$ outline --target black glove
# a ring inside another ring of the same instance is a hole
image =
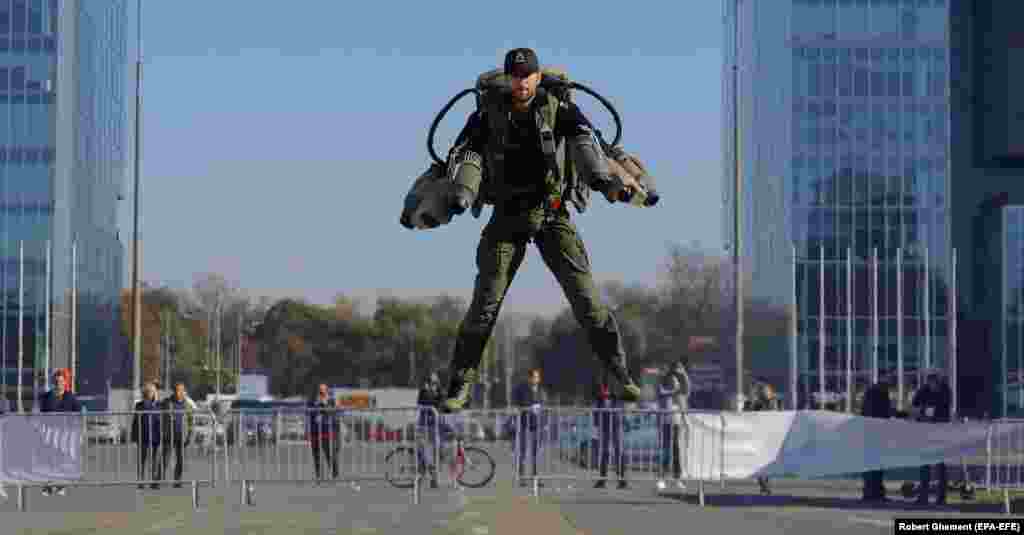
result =
[[[616,197],[618,202],[628,202],[632,197],[631,192],[625,189],[620,178],[610,175],[595,177],[591,188],[603,194],[608,202],[612,203],[616,202]],[[617,195],[609,200],[610,194],[615,194],[617,189]]]

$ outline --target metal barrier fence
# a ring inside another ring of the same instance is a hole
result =
[[[590,481],[601,487],[607,482],[610,469],[614,478],[622,482],[645,481],[656,482],[661,489],[673,480],[681,488],[685,488],[685,481],[697,482],[699,502],[704,506],[704,484],[709,481],[725,481],[725,420],[721,413],[692,411],[684,413],[653,410],[574,408],[559,407],[520,410],[516,416],[515,459],[516,475],[523,486],[531,482],[534,497],[545,480]]]
[[[4,424],[3,458],[5,463],[14,463],[19,458],[21,467],[4,465],[3,470],[27,470],[16,484],[18,510],[28,511],[28,489],[39,488],[44,496],[57,492],[63,494],[70,488],[137,485],[141,488],[158,488],[163,485],[191,486],[193,508],[199,509],[199,486],[216,486],[219,455],[211,454],[210,447],[217,442],[218,421],[215,414],[199,411],[191,412],[193,423],[190,433],[177,434],[175,424],[184,422],[190,411],[128,412],[7,414],[0,419]],[[37,442],[17,442],[27,438],[9,436],[11,431],[33,436]]]
[[[1004,512],[1009,514],[1011,510],[1009,491],[1017,491],[1024,490],[1024,425],[1024,420],[1005,418],[990,422],[989,431],[985,455],[985,474],[983,486],[989,491],[1002,491]]]
[[[224,480],[239,483],[242,504],[253,505],[255,484],[330,484],[347,483],[357,490],[360,483],[388,482],[399,488],[411,487],[413,503],[418,503],[421,482],[426,466],[437,466],[435,455],[424,443],[439,419],[435,409],[410,407],[389,409],[346,409],[324,408],[256,410],[238,410],[229,412],[224,419],[232,437],[224,472]]]
[[[189,440],[176,447],[172,430],[176,416],[187,413],[137,412],[10,414],[0,418],[0,423],[17,421],[32,426],[33,432],[67,451],[73,479],[33,474],[7,486],[16,487],[19,511],[28,510],[28,489],[177,484],[191,487],[193,507],[199,509],[199,487],[238,483],[242,504],[253,505],[255,484],[350,484],[379,483],[410,490],[413,504],[419,503],[423,485],[483,488],[507,477],[529,487],[535,497],[546,482],[602,486],[615,481],[667,485],[695,483],[700,504],[704,506],[706,482],[720,482],[724,487],[728,472],[725,413],[719,412],[549,407],[534,409],[467,410],[454,415],[440,414],[433,408],[410,407],[391,409],[288,409],[232,411],[220,418],[208,411],[194,411]],[[1006,513],[1010,510],[1009,492],[1024,490],[1024,420],[1005,419],[988,422],[986,452],[947,465],[952,490],[961,484],[1003,493]],[[6,459],[18,445],[17,438],[0,439],[0,458]],[[158,426],[162,435],[147,448],[141,427]],[[33,451],[43,467],[52,462],[52,452]],[[496,473],[499,465],[511,467],[506,475]],[[176,472],[179,452],[183,462],[180,476]]]

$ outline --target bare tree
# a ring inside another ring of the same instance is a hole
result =
[[[664,267],[664,275],[662,289],[666,303],[677,315],[680,330],[690,332],[704,332],[716,329],[721,325],[722,312],[728,308],[730,266],[722,256],[712,254],[695,242],[689,245],[673,244],[669,246],[669,255]]]

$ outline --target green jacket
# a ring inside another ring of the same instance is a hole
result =
[[[162,416],[162,426],[161,433],[164,442],[172,442],[173,439],[179,437],[174,432],[174,423],[180,412],[174,405],[174,397],[173,395],[161,401],[161,410],[165,412]],[[185,402],[183,414],[180,414],[183,429],[180,436],[184,443],[190,442],[192,433],[194,428],[194,419],[193,410],[188,402]]]

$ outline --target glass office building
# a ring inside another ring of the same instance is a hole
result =
[[[1019,417],[1024,411],[1024,390],[1020,387],[1024,376],[1024,206],[1008,204],[1005,195],[993,200],[984,214],[978,219],[979,229],[986,239],[978,240],[978,277],[986,282],[975,289],[976,298],[980,304],[994,312],[995,321],[990,322],[991,350],[993,357],[988,372],[993,381],[993,413],[1002,416]]]
[[[0,0],[0,280],[2,324],[2,379],[12,397],[19,357],[26,368],[21,380],[29,393],[47,354],[52,368],[74,366],[78,392],[102,392],[121,361],[118,318],[124,249],[117,233],[117,211],[126,169],[126,101],[127,11],[123,0]]]
[[[875,368],[894,372],[902,368],[905,394],[915,389],[925,368],[949,369],[949,301],[952,258],[947,200],[949,188],[949,7],[946,0],[725,0],[723,237],[733,241],[735,146],[739,152],[744,269],[749,273],[748,298],[794,308],[797,321],[795,345],[799,373],[798,398],[803,408],[821,388],[820,376],[825,375],[825,391],[845,393],[848,358],[857,391],[870,382]],[[788,392],[791,354],[785,350],[746,355],[754,374],[788,378],[783,385]],[[737,98],[739,143],[733,143],[734,94]],[[732,83],[732,66],[738,57],[739,87]]]

